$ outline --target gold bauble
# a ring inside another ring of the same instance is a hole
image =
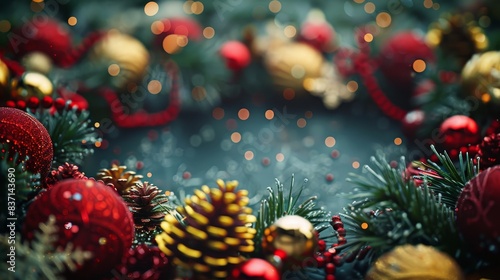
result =
[[[6,64],[1,60],[0,61],[0,94],[3,95],[8,91],[10,77],[10,73],[8,68]]]
[[[312,256],[317,247],[318,240],[317,234],[312,224],[306,219],[302,217],[294,215],[288,215],[278,219],[275,223],[264,230],[264,234],[262,244],[263,249],[269,254],[273,254],[276,249],[284,251],[287,255],[287,259],[296,263],[300,263],[305,259]]]
[[[21,99],[25,100],[30,97],[37,97],[41,98],[43,97],[52,95],[53,91],[53,85],[51,81],[44,75],[40,73],[34,72],[26,72],[21,76],[20,80],[14,79],[12,82],[12,96],[16,99]]]
[[[36,51],[30,53],[26,55],[22,58],[22,63],[26,70],[27,71],[38,72],[47,75],[51,70],[53,66],[53,63],[50,57],[45,54],[41,52]]]
[[[297,91],[304,91],[304,81],[307,79],[314,79],[322,76],[322,71],[325,60],[319,51],[305,43],[293,42],[288,42],[269,49],[264,56],[264,64],[269,73],[275,85],[282,88],[291,88]]]
[[[103,64],[107,67],[108,75],[112,76],[112,81],[113,85],[120,88],[124,88],[130,83],[135,83],[141,80],[146,73],[149,62],[149,55],[148,51],[140,41],[129,35],[121,33],[115,30],[112,30],[100,41],[95,45],[91,52],[90,57],[95,63]]]
[[[485,103],[490,102],[500,103],[500,51],[490,51],[480,54],[475,54],[467,63],[462,70],[462,83],[468,94],[473,96]]]
[[[367,280],[457,280],[463,280],[464,277],[460,268],[454,259],[444,253],[439,251],[433,247],[420,244],[421,245],[405,245],[399,246],[378,258],[368,272],[365,278]]]

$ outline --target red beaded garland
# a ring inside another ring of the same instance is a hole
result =
[[[100,182],[92,180],[68,179],[58,183],[38,197],[32,204],[28,210],[24,224],[23,235],[28,241],[34,238],[34,233],[38,228],[40,223],[46,221],[49,215],[55,215],[58,231],[58,238],[55,245],[64,247],[71,243],[75,246],[92,253],[92,258],[88,261],[74,273],[68,276],[71,279],[87,279],[105,274],[118,264],[131,245],[134,237],[134,227],[132,215],[121,197],[111,188]]]
[[[0,107],[0,143],[5,143],[10,146],[9,157],[13,156],[13,153],[17,153],[22,157],[29,157],[25,164],[27,170],[33,173],[39,173],[43,177],[49,172],[53,156],[53,148],[50,136],[46,128],[37,119],[25,112],[18,109],[6,107]]]

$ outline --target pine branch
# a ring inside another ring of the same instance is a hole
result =
[[[437,174],[437,176],[433,175],[428,172],[422,172],[420,178],[428,182],[429,188],[437,194],[441,196],[441,201],[451,208],[454,208],[463,188],[467,182],[478,174],[479,170],[479,159],[477,164],[474,164],[473,159],[472,160],[466,152],[465,156],[465,160],[461,152],[459,155],[458,166],[451,160],[446,151],[442,154],[438,153],[434,146],[430,146],[432,150],[438,158],[440,165],[431,161],[428,163],[423,163],[424,166]]]
[[[89,252],[77,248],[75,249],[71,243],[67,244],[65,248],[59,248],[55,249],[53,245],[57,240],[57,231],[55,216],[49,216],[47,223],[40,224],[40,231],[35,233],[35,239],[30,243],[22,242],[20,234],[16,236],[14,244],[9,237],[9,235],[4,235],[0,237],[0,246],[7,251],[15,244],[16,263],[15,268],[15,272],[10,275],[14,279],[32,280],[45,279],[63,279],[62,275],[66,270],[74,271],[78,265],[81,265],[93,255]],[[7,261],[2,261],[2,269],[7,270]]]
[[[57,111],[53,114],[47,109],[40,109],[31,114],[35,117],[43,124],[49,133],[53,142],[54,157],[53,162],[54,167],[69,162],[80,165],[85,157],[93,153],[93,148],[100,140],[97,136],[89,118],[89,112],[85,110],[80,112],[75,108],[69,110],[68,105],[63,110]]]
[[[271,225],[278,219],[286,215],[297,215],[309,220],[317,231],[320,232],[330,227],[328,223],[330,220],[329,213],[316,205],[317,196],[310,197],[304,201],[297,205],[298,202],[301,198],[304,187],[302,185],[297,194],[293,194],[294,180],[294,176],[292,176],[289,190],[286,196],[283,185],[280,181],[276,179],[276,191],[270,187],[267,188],[269,194],[268,198],[262,201],[257,216],[257,220],[254,226],[257,231],[253,241],[256,243],[255,249],[256,254],[260,253],[260,244],[264,230]]]
[[[374,169],[364,166],[369,176],[353,175],[349,180],[359,186],[359,191],[349,197],[355,201],[344,210],[343,219],[348,235],[349,242],[338,249],[350,252],[355,252],[368,245],[372,247],[374,258],[398,245],[407,244],[417,244],[421,243],[434,246],[459,260],[463,260],[468,257],[464,244],[461,240],[455,224],[454,207],[449,207],[441,202],[439,197],[425,184],[420,187],[415,186],[413,180],[405,180],[402,175],[406,166],[404,158],[401,159],[400,168],[396,169],[391,167],[383,155],[379,154],[378,158],[372,158]]]
[[[15,224],[20,227],[25,216],[29,205],[34,197],[40,192],[40,178],[39,174],[33,174],[25,169],[25,165],[23,164],[27,159],[20,156],[16,153],[9,152],[9,146],[4,143],[0,145],[0,182],[1,190],[4,195],[0,195],[0,204],[5,206],[0,211],[0,220],[3,224],[7,224],[6,219],[8,215],[8,206],[11,206],[11,202],[15,202],[15,213],[19,223]],[[3,227],[0,232],[5,232],[7,228]]]

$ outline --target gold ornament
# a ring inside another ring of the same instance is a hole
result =
[[[480,54],[474,55],[467,63],[462,70],[462,83],[468,93],[485,103],[492,101],[496,103],[500,103],[500,51],[490,51]]]
[[[317,247],[318,239],[317,234],[312,224],[305,218],[295,215],[288,215],[280,218],[272,225],[265,229],[262,244],[262,246],[267,253],[273,254],[276,249],[284,251],[287,255],[287,259],[295,263],[300,263],[305,259],[312,256]]]
[[[34,72],[26,72],[21,76],[20,80],[14,79],[12,81],[12,97],[16,99],[21,99],[25,100],[30,97],[37,97],[41,98],[47,96],[51,96],[54,90],[52,82],[44,75],[40,73]]]
[[[475,53],[485,50],[488,45],[488,40],[482,29],[478,26],[469,15],[455,14],[445,16],[438,21],[432,24],[426,36],[427,43],[432,47],[438,47],[442,49],[444,53],[452,55],[457,58],[460,66],[463,66],[471,57]]]
[[[304,91],[304,80],[318,78],[322,76],[322,68],[325,61],[322,55],[319,51],[305,43],[289,42],[268,50],[264,57],[264,62],[265,66],[269,72],[275,85],[282,88],[291,88],[297,91]]]
[[[126,171],[127,167],[125,166],[119,166],[113,163],[110,169],[102,169],[96,174],[98,179],[103,181],[106,184],[112,184],[117,190],[120,195],[126,194],[132,187],[139,183],[142,184],[141,180],[143,177],[142,175],[138,175],[133,171]]]
[[[211,188],[204,186],[199,190],[195,190],[194,195],[185,199],[185,204],[176,210],[184,217],[182,225],[172,214],[167,214],[161,225],[163,232],[155,237],[161,251],[171,258],[174,265],[181,269],[191,271],[193,275],[192,279],[227,279],[229,271],[238,264],[244,261],[242,253],[250,253],[254,251],[253,239],[256,231],[250,224],[256,221],[255,216],[251,215],[252,209],[247,207],[249,200],[247,190],[235,190],[239,182],[235,181],[224,183],[220,178],[217,182],[218,188]]]
[[[143,44],[135,38],[119,32],[115,30],[112,30],[100,41],[93,48],[90,55],[91,60],[97,63],[103,64],[107,67],[108,75],[112,76],[112,82],[114,86],[121,88],[127,87],[127,85],[135,83],[141,80],[145,74],[149,63],[149,53]]]
[[[6,64],[1,60],[0,61],[0,94],[3,95],[7,92],[8,92],[9,83],[10,79],[10,73],[8,68]]]
[[[30,53],[26,55],[22,58],[22,63],[26,70],[27,71],[37,72],[46,75],[50,72],[53,66],[53,63],[49,56],[41,52],[36,51]]]
[[[365,278],[367,280],[404,280],[408,279],[417,280],[463,280],[464,278],[460,268],[454,259],[444,253],[439,251],[433,247],[420,244],[421,245],[405,245],[399,246],[378,258],[368,272]]]

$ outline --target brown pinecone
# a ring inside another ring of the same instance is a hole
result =
[[[138,182],[135,186],[131,187],[127,193],[122,196],[133,215],[136,231],[154,231],[159,225],[170,208],[167,205],[168,197],[164,194],[155,186],[147,182],[142,183]]]
[[[496,165],[500,164],[500,133],[495,133],[497,134],[492,134],[484,137],[479,147],[478,155],[480,158],[480,168],[483,170]]]
[[[127,193],[131,187],[140,182],[143,177],[142,175],[138,175],[133,171],[126,171],[127,167],[125,166],[119,166],[114,163],[110,169],[102,169],[96,174],[98,179],[102,180],[103,182],[107,184],[111,183],[116,189],[120,195]]]
[[[44,187],[45,188],[47,189],[51,187],[60,181],[66,179],[71,179],[69,178],[78,179],[84,179],[84,180],[88,179],[83,172],[79,171],[79,167],[75,165],[67,162],[60,166],[56,169],[51,170],[45,180]]]
[[[257,220],[252,214],[252,209],[247,206],[249,199],[247,190],[236,191],[237,182],[233,181],[225,183],[221,180],[217,181],[218,188],[210,188],[204,185],[201,190],[195,190],[194,195],[185,199],[185,205],[178,207],[177,211],[184,217],[183,224],[171,214],[167,214],[161,225],[163,232],[155,237],[159,247],[167,256],[172,257],[173,264],[181,271],[188,274],[192,273],[193,279],[226,279],[231,269],[244,260],[242,253],[249,253],[254,251],[254,244],[253,240],[256,230],[249,225]]]

